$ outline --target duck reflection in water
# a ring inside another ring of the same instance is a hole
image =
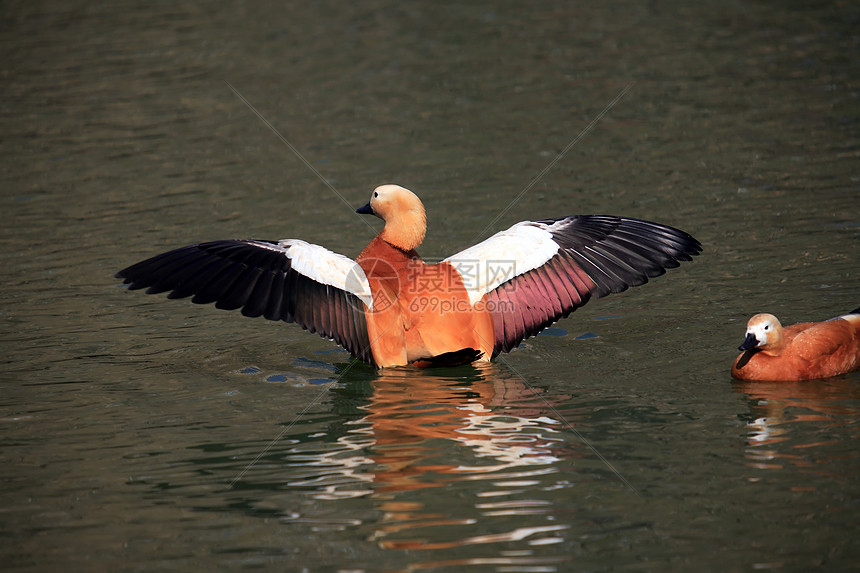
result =
[[[857,405],[860,398],[860,378],[854,375],[853,379],[835,379],[791,382],[740,382],[735,384],[735,390],[746,395],[750,411],[748,428],[746,456],[753,467],[760,469],[782,469],[785,464],[814,468],[818,450],[831,451],[839,434],[832,431],[835,427],[851,425],[860,417],[860,409]],[[824,431],[816,431],[814,427],[800,425],[817,425]]]
[[[420,487],[437,487],[445,485],[436,479],[429,481],[422,478],[426,473],[455,475],[504,471],[512,469],[544,465],[558,461],[553,446],[559,446],[562,423],[545,415],[548,408],[532,390],[516,379],[486,378],[480,375],[440,385],[440,379],[434,376],[415,377],[413,372],[404,370],[386,373],[374,382],[374,393],[368,406],[367,420],[373,427],[376,443],[374,460],[387,469],[377,474],[377,481],[385,485],[376,491],[395,491]],[[476,461],[457,465],[433,462],[437,452],[451,459],[450,442],[469,449]],[[447,440],[439,444],[434,440]]]
[[[557,521],[546,522],[553,509],[550,492],[570,486],[569,477],[557,467],[559,461],[584,455],[581,444],[572,438],[565,424],[554,411],[569,396],[543,396],[508,372],[499,377],[500,369],[490,364],[418,373],[413,369],[387,369],[371,380],[366,404],[358,406],[366,415],[348,424],[346,433],[338,438],[343,456],[334,456],[330,448],[321,453],[326,463],[315,463],[304,451],[301,460],[317,468],[324,465],[327,476],[304,476],[303,485],[317,484],[311,496],[325,500],[370,495],[383,516],[374,527],[373,538],[383,547],[393,549],[431,549],[476,544],[517,541],[527,537],[530,541],[549,545],[560,541],[556,533],[569,527]],[[421,538],[404,539],[396,534],[421,529]],[[349,385],[333,392],[344,397],[347,393],[356,391]],[[515,516],[535,516],[532,524]],[[362,470],[357,472],[356,461],[361,461]]]

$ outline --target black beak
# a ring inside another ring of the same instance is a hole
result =
[[[356,210],[356,213],[363,214],[374,214],[374,213],[371,206],[369,202],[367,204],[361,207]]]
[[[753,334],[749,333],[746,337],[744,341],[738,348],[739,350],[744,351],[750,349],[755,348],[759,343]]]

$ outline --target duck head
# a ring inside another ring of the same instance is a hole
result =
[[[753,349],[768,351],[772,353],[780,351],[783,341],[783,331],[781,323],[774,315],[766,313],[762,313],[754,316],[748,321],[745,341],[739,346],[739,350],[743,351]]]
[[[405,251],[410,251],[420,245],[424,238],[426,231],[426,217],[423,204],[417,196],[409,190],[397,185],[381,185],[374,190],[368,203],[355,211],[361,214],[372,214],[382,219],[386,224],[379,236],[388,243]]]

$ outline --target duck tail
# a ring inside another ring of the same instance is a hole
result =
[[[423,368],[433,368],[458,366],[471,363],[479,359],[484,354],[479,350],[468,348],[441,354],[439,355],[413,361],[411,365]]]

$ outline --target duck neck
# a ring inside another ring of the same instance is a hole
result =
[[[419,246],[422,242],[426,233],[426,217],[423,209],[413,209],[398,214],[397,218],[386,222],[385,226],[379,236],[388,243],[404,251],[411,251]]]

